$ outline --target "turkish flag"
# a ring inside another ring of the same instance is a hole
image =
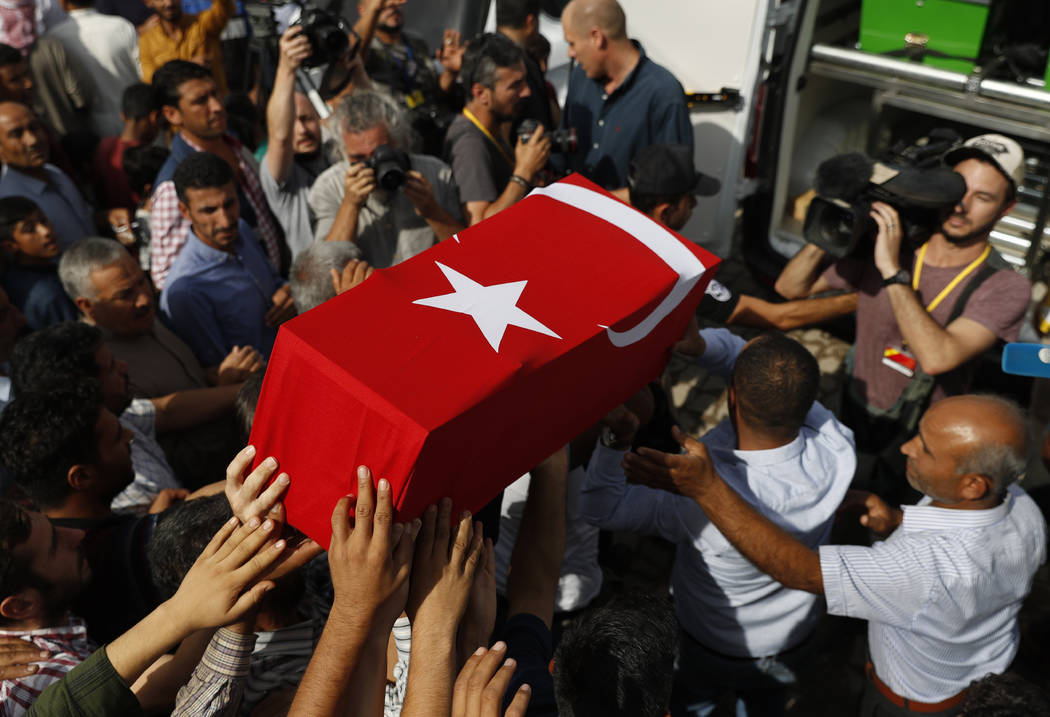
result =
[[[373,274],[364,284],[281,326],[266,374],[250,438],[259,460],[273,454],[293,480],[285,501],[289,522],[325,546],[330,542],[330,514],[338,498],[355,491],[358,464],[390,481],[399,520],[411,520],[444,496],[452,497],[455,510],[478,510],[508,485],[658,375],[701,298],[718,258],[671,232],[583,178],[577,175],[532,193],[514,206],[405,262]]]

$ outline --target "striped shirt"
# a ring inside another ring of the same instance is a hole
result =
[[[169,464],[162,448],[156,439],[156,408],[150,400],[134,399],[120,417],[120,424],[132,431],[131,456],[135,476],[133,482],[114,498],[110,506],[113,513],[142,515],[147,513],[150,506],[163,489],[179,489],[183,487]]]
[[[17,717],[24,714],[36,699],[47,687],[61,679],[72,669],[91,655],[95,648],[88,638],[84,621],[75,617],[70,617],[65,625],[28,631],[16,631],[0,630],[0,635],[21,637],[50,652],[50,657],[40,662],[38,671],[33,675],[0,682],[0,717]]]
[[[1019,639],[1017,613],[1031,588],[1034,574],[1046,557],[1046,524],[1034,501],[1020,488],[1012,485],[1004,502],[988,510],[962,510],[931,507],[927,496],[917,506],[905,506],[902,524],[886,541],[869,546],[821,546],[820,559],[828,613],[869,620],[868,636],[871,659],[878,677],[901,697],[929,703],[947,700],[987,673],[1001,673],[1008,668],[1017,651]]]
[[[225,715],[234,714],[241,704],[249,661],[256,639],[255,633],[243,634],[221,627],[213,636],[199,663],[194,670],[189,681],[178,692],[172,717],[202,717],[221,714]]]

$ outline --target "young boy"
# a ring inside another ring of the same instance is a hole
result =
[[[11,196],[0,199],[0,246],[7,257],[7,269],[3,278],[3,284],[12,303],[22,311],[30,327],[34,330],[53,324],[78,319],[78,310],[65,293],[57,275],[57,258],[60,251],[56,234],[41,210],[33,201],[21,196]]]

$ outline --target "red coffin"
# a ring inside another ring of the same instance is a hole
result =
[[[509,209],[399,265],[375,273],[366,283],[283,325],[269,362],[251,436],[258,458],[274,455],[293,479],[286,501],[289,522],[325,546],[330,542],[330,516],[336,500],[354,490],[356,466],[366,465],[391,483],[399,519],[410,520],[444,496],[452,496],[456,509],[479,510],[506,486],[657,376],[696,307],[719,259],[654,222],[577,175],[536,191]]]

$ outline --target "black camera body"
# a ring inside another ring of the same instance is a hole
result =
[[[876,162],[859,152],[831,157],[818,167],[816,186],[818,196],[813,199],[807,211],[803,229],[803,237],[835,258],[872,251],[879,228],[870,215],[872,203],[878,201],[892,206],[899,215],[904,249],[913,248],[924,242],[947,219],[967,191],[964,178],[946,166],[924,167],[894,166]]]
[[[305,68],[319,67],[336,61],[345,53],[349,46],[349,27],[342,18],[315,7],[309,7],[297,2],[254,0],[246,0],[244,4],[246,14],[251,30],[252,42],[259,46],[269,45],[276,49],[279,34],[276,20],[274,16],[274,8],[290,4],[300,5],[300,17],[291,25],[300,25],[312,48],[312,54],[302,63]]]
[[[551,140],[551,152],[561,154],[574,154],[578,148],[577,136],[575,128],[549,130],[546,134]],[[541,123],[534,119],[525,119],[520,124],[517,131],[517,135],[520,140],[527,143]]]
[[[397,190],[405,184],[407,171],[411,169],[411,161],[406,152],[389,145],[381,145],[376,148],[371,156],[362,163],[375,172],[377,186],[385,190],[392,192]]]

